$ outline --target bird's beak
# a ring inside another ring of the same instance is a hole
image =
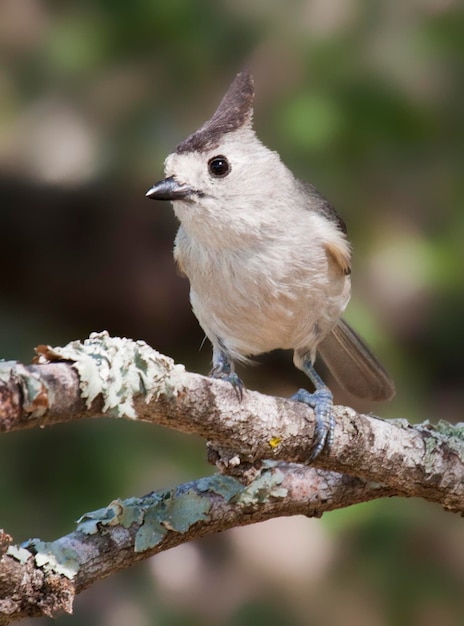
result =
[[[184,199],[188,198],[191,194],[195,193],[195,190],[184,184],[177,182],[174,176],[171,176],[154,184],[146,194],[147,198],[165,201],[170,201]]]

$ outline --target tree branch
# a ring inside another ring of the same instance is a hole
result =
[[[283,515],[321,516],[323,512],[387,495],[418,496],[438,503],[448,510],[464,512],[464,447],[462,426],[442,423],[436,429],[427,423],[412,427],[404,421],[387,422],[375,417],[359,414],[347,407],[335,407],[336,427],[332,450],[323,452],[314,463],[319,469],[294,464],[306,462],[314,430],[314,411],[300,403],[247,391],[241,403],[228,383],[185,372],[184,368],[142,343],[101,334],[93,334],[85,343],[73,342],[63,348],[38,347],[38,362],[28,367],[11,361],[0,366],[0,431],[17,430],[91,417],[112,416],[147,421],[205,437],[221,470],[239,477],[217,475],[178,487],[172,491],[112,503],[109,507],[83,516],[75,532],[48,544],[35,540],[20,548],[10,546],[0,562],[0,614],[6,620],[27,615],[52,615],[61,610],[71,611],[73,595],[103,577],[169,547],[214,532]]]
[[[303,466],[284,463],[270,466],[263,470],[258,479],[246,486],[232,477],[217,475],[181,485],[171,491],[153,493],[141,498],[114,501],[108,507],[82,516],[74,532],[50,543],[32,540],[20,548],[10,548],[0,561],[0,615],[11,620],[29,616],[54,615],[58,612],[71,611],[74,596],[95,582],[152,555],[190,540],[238,526],[243,526],[279,516],[301,514],[320,517],[323,512],[384,496],[395,495],[390,489],[379,486],[369,486],[359,479]]]

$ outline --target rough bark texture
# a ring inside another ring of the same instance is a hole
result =
[[[312,468],[305,465],[314,429],[313,410],[302,404],[246,390],[241,403],[229,384],[187,372],[141,342],[114,339],[104,334],[90,336],[89,345],[75,342],[64,348],[39,347],[39,364],[27,366],[10,362],[0,366],[0,433],[85,418],[111,415],[156,423],[188,433],[197,433],[209,441],[211,456],[223,473],[180,486],[173,490],[117,502],[82,517],[73,533],[48,544],[36,539],[19,548],[10,544],[11,538],[3,532],[0,537],[0,624],[28,616],[50,615],[71,610],[74,595],[92,583],[153,554],[201,536],[279,516],[299,514],[318,517],[327,511],[384,496],[419,496],[452,511],[464,513],[464,446],[462,425],[411,426],[405,421],[387,422],[375,417],[359,414],[347,407],[335,407],[336,427],[333,446],[318,457]]]

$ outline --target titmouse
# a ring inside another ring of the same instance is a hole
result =
[[[247,69],[237,75],[213,116],[201,128],[185,139],[165,161],[165,179],[155,184],[146,194],[149,198],[171,201],[180,225],[175,241],[174,256],[181,270],[190,280],[190,298],[194,313],[213,347],[212,376],[230,381],[241,398],[244,386],[234,371],[234,361],[247,362],[252,356],[278,349],[292,349],[295,366],[307,374],[316,389],[312,394],[301,388],[292,398],[314,407],[316,419],[314,444],[308,456],[310,461],[332,443],[335,424],[332,412],[332,394],[314,369],[317,351],[342,387],[358,398],[380,401],[390,399],[394,394],[394,383],[362,340],[341,317],[350,299],[351,250],[344,222],[323,196],[312,185],[299,181],[282,162],[278,154],[268,149],[259,141],[252,127],[254,88],[253,79]]]

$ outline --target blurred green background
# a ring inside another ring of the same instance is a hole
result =
[[[2,0],[0,7],[0,228],[1,232],[0,357],[29,361],[37,344],[61,345],[97,330],[142,339],[196,371],[207,373],[211,356],[188,304],[188,283],[177,276],[171,254],[176,223],[170,207],[145,200],[145,191],[162,176],[163,160],[175,145],[210,116],[236,72],[246,63],[253,69],[257,91],[255,117],[258,134],[301,177],[311,181],[330,199],[347,222],[354,248],[353,295],[347,317],[372,345],[397,382],[397,398],[387,406],[354,406],[387,417],[459,421],[464,400],[462,353],[464,202],[464,12],[462,3],[451,0],[374,1],[348,0],[165,1],[75,0]],[[147,625],[397,625],[464,624],[464,535],[462,520],[421,501],[387,500],[326,515],[323,520],[282,519],[177,548],[95,586],[77,598],[74,615],[57,619],[56,624]],[[214,471],[206,463],[204,442],[156,427],[113,420],[98,420],[0,437],[0,523],[18,542],[34,535],[48,541],[72,530],[75,518],[116,498],[140,494]],[[291,364],[290,354],[263,357],[261,366],[241,373],[247,385],[269,393],[290,394],[306,382]],[[337,401],[352,401],[336,390]]]

